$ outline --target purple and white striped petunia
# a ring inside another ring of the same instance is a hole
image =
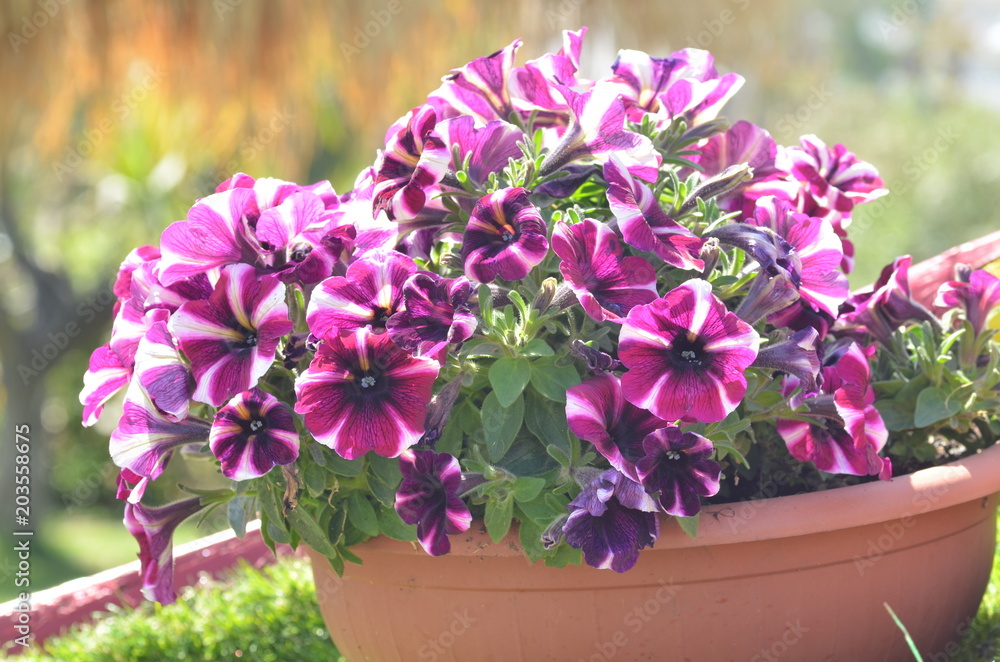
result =
[[[747,383],[744,372],[756,357],[760,339],[756,331],[733,313],[712,292],[711,283],[693,278],[650,304],[633,307],[623,324],[619,339],[619,358],[628,371],[621,377],[624,397],[637,406],[648,410],[662,419],[708,422],[720,421],[736,408],[746,391]]]
[[[190,370],[179,354],[176,342],[168,330],[169,312],[162,309],[150,311],[151,325],[139,345],[135,357],[135,376],[156,407],[173,420],[180,421],[187,417],[191,398],[195,388],[195,382]]]
[[[516,52],[522,44],[522,39],[517,39],[508,46],[487,56],[478,58],[458,69],[454,69],[443,80],[442,85],[428,96],[428,101],[438,112],[439,119],[447,119],[464,115],[472,116],[481,125],[495,119],[507,120],[513,110],[508,87],[508,82]]]
[[[821,471],[853,475],[877,475],[883,479],[891,478],[891,464],[889,459],[878,456],[887,441],[888,433],[883,420],[875,407],[868,357],[873,353],[874,347],[864,350],[853,342],[829,352],[823,371],[822,393],[804,399],[813,420],[778,420],[776,426],[791,454],[801,461],[810,461]],[[798,379],[792,375],[786,378],[784,393],[789,394],[797,387]]]
[[[647,493],[655,497],[661,509],[666,513],[677,516],[693,516],[699,512],[701,506],[699,497],[716,495],[720,487],[721,466],[710,458],[715,448],[709,440],[693,432],[684,432],[676,426],[667,426],[650,433],[642,443],[644,455],[636,464],[640,482]]]
[[[432,105],[424,104],[412,110],[408,115],[405,125],[389,138],[375,165],[375,187],[373,193],[373,215],[384,210],[389,219],[402,222],[415,218],[424,208],[430,197],[429,193],[434,186],[439,183],[447,171],[451,158],[450,151],[442,148],[440,139],[431,137],[438,118]]]
[[[823,219],[811,217],[797,212],[789,202],[773,196],[764,196],[756,202],[753,219],[747,219],[750,224],[771,229],[793,249],[788,255],[789,269],[797,278],[796,282],[799,295],[815,309],[836,317],[840,306],[849,296],[848,278],[839,270],[844,256],[842,244],[832,225]]]
[[[851,211],[855,205],[872,201],[887,194],[883,181],[874,166],[858,159],[840,143],[831,148],[814,134],[800,137],[800,146],[786,148],[786,154],[789,159],[792,176],[803,184],[803,190],[819,209],[845,213]]]
[[[446,555],[451,548],[448,536],[469,530],[472,518],[468,508],[459,496],[462,475],[457,459],[447,453],[438,453],[428,450],[407,450],[400,455],[399,462],[402,480],[396,492],[395,509],[403,521],[417,526],[417,539],[427,554],[434,556]]]
[[[438,139],[425,146],[425,154],[433,149],[443,151],[434,157],[457,171],[468,160],[467,174],[472,185],[481,189],[486,187],[490,174],[500,171],[508,165],[510,159],[519,159],[524,157],[517,143],[525,140],[524,132],[510,123],[498,120],[490,121],[484,126],[476,127],[472,117],[464,116],[438,123],[432,134]],[[452,160],[457,151],[457,160]]]
[[[469,280],[463,277],[448,279],[429,272],[417,272],[408,279],[403,288],[404,309],[393,314],[386,323],[387,332],[397,345],[409,351],[418,350],[421,355],[434,356],[448,344],[461,343],[471,337],[477,326],[477,320],[468,303],[472,288]]]
[[[569,505],[570,514],[563,528],[567,544],[582,550],[587,564],[598,569],[611,569],[620,573],[625,572],[635,565],[641,549],[652,546],[660,534],[656,503],[639,484],[614,469],[609,469],[587,486]]]
[[[481,283],[490,283],[498,277],[509,281],[524,278],[532,268],[543,260],[548,250],[545,223],[539,211],[528,199],[528,192],[522,187],[502,189],[483,197],[476,203],[463,237],[462,255],[466,278]]]
[[[944,308],[962,308],[977,337],[986,329],[990,318],[1000,304],[1000,279],[985,270],[971,270],[966,267],[959,270],[959,279],[942,284],[938,290],[934,305]]]
[[[88,427],[94,425],[98,420],[103,410],[104,405],[117,393],[128,384],[131,377],[132,371],[124,365],[117,353],[110,349],[110,345],[106,344],[94,350],[89,360],[89,366],[84,376],[84,386],[79,395],[80,402],[83,406],[83,426]]]
[[[936,326],[940,323],[933,314],[912,298],[908,276],[908,271],[913,258],[907,255],[896,258],[892,264],[885,267],[876,282],[867,290],[854,294],[847,299],[844,310],[839,317],[837,323],[839,328],[865,330],[885,346],[891,343],[891,335],[906,323],[927,321]]]
[[[633,480],[638,482],[639,478],[635,463],[644,456],[643,441],[647,435],[669,424],[644,409],[635,406],[624,398],[619,377],[604,372],[566,391],[566,414],[569,430],[578,437],[593,444],[612,466]]]
[[[170,318],[169,329],[189,361],[196,383],[193,399],[219,407],[236,394],[253,387],[273,362],[280,338],[293,330],[293,323],[288,319],[284,285],[273,276],[257,276],[253,267],[241,263],[223,268],[212,295],[205,301],[191,301],[183,305]]]
[[[172,537],[175,530],[184,520],[203,509],[200,497],[194,497],[159,507],[150,507],[130,502],[125,504],[124,523],[127,529],[136,539],[139,545],[140,572],[142,579],[142,593],[146,599],[166,605],[176,601],[176,594],[173,587],[173,544]]]
[[[817,381],[820,371],[820,360],[817,350],[820,335],[815,328],[806,327],[797,331],[790,337],[778,342],[770,343],[760,350],[752,366],[760,368],[787,373],[795,376],[801,382],[803,395],[815,394],[817,390]]]
[[[209,440],[211,451],[220,462],[223,475],[237,481],[250,479],[265,475],[276,465],[286,465],[295,461],[299,453],[299,440],[291,413],[286,406],[275,397],[255,387],[236,396],[217,412],[210,431]]]
[[[705,265],[699,257],[703,241],[686,228],[668,217],[656,201],[650,188],[634,178],[616,156],[612,156],[604,166],[604,178],[608,183],[607,196],[610,208],[616,217],[625,242],[642,251],[651,251],[667,263],[678,268],[701,271]]]
[[[414,357],[396,346],[387,334],[376,334],[366,327],[349,333],[333,334],[325,337],[308,369],[296,381],[296,412],[305,415],[305,426],[319,442],[333,449],[346,459],[354,459],[372,451],[383,457],[395,457],[418,441],[424,431],[425,415],[439,368],[437,361],[424,357]]]
[[[208,440],[210,423],[201,419],[189,418],[179,421],[171,420],[155,406],[139,383],[133,379],[125,396],[122,415],[116,428],[111,435],[109,447],[112,460],[119,468],[128,469],[136,475],[154,480],[161,474],[174,451],[186,445],[203,443]]]
[[[160,279],[164,285],[170,285],[180,280],[204,273],[213,268],[241,262],[257,266],[263,266],[263,253],[248,222],[248,214],[259,213],[252,189],[240,187],[207,196],[198,201],[189,211],[186,220],[173,223],[165,229],[161,236],[161,249],[162,253]]]
[[[349,266],[345,276],[333,276],[323,281],[314,291],[307,309],[307,323],[311,332],[319,337],[338,331],[347,332],[367,326],[378,332],[385,330],[388,319],[403,305],[403,287],[407,280],[418,268],[410,257],[393,250],[373,250],[365,253]]]
[[[580,223],[570,226],[562,222],[557,223],[552,236],[552,250],[561,258],[560,271],[576,295],[587,314],[597,321],[620,322],[633,306],[648,303],[657,298],[655,268],[643,258],[636,256],[625,257],[619,238],[607,225],[591,219],[585,219]]]
[[[618,158],[632,174],[647,181],[656,181],[662,159],[649,138],[625,128],[626,110],[616,87],[607,81],[600,81],[582,94],[564,86],[557,86],[568,102],[572,112],[571,124],[540,166],[541,174],[548,175],[575,161],[584,160],[604,164],[612,158]]]

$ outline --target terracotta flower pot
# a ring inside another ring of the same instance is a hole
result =
[[[513,534],[494,545],[479,527],[454,539],[450,556],[429,558],[417,545],[379,538],[354,548],[365,565],[349,565],[342,580],[336,576],[322,557],[312,556],[320,606],[333,638],[347,661],[477,660],[530,661],[680,660],[718,662],[726,660],[913,660],[902,636],[882,604],[888,603],[907,626],[927,660],[941,659],[968,628],[989,579],[995,544],[997,493],[1000,488],[1000,447],[995,446],[978,455],[888,481],[800,495],[705,507],[697,538],[690,539],[668,520],[654,549],[643,550],[636,566],[625,575],[583,567],[555,569],[526,561]]]

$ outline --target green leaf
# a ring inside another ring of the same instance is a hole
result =
[[[342,538],[347,515],[347,501],[342,501],[332,508],[325,508],[320,520],[321,527],[327,531],[327,536],[333,545],[337,545]]]
[[[297,507],[288,509],[287,516],[289,521],[305,543],[324,556],[334,556],[336,551],[330,541],[328,535],[319,525],[315,518],[300,505]]]
[[[529,363],[525,358],[502,357],[493,363],[488,372],[490,382],[501,406],[508,407],[521,395],[531,376],[531,368]]]
[[[478,301],[481,319],[489,325],[492,325],[493,313],[493,307],[492,294],[488,285],[482,284],[478,289]],[[490,328],[482,330],[488,333]]]
[[[256,512],[256,497],[248,496],[237,496],[229,501],[227,508],[228,521],[237,538],[243,539],[246,531],[246,524],[253,516]]]
[[[270,519],[268,519],[265,529],[266,533],[266,537],[270,539],[272,543],[289,544],[291,541],[291,537],[287,531],[278,523]],[[273,544],[270,545],[273,552]]]
[[[408,541],[416,540],[416,526],[407,524],[401,519],[394,508],[383,508],[379,510],[378,517],[379,530],[384,535],[395,540]]]
[[[327,485],[327,470],[322,466],[311,463],[307,465],[302,473],[304,483],[311,496],[317,497],[325,492]]]
[[[554,549],[555,553],[545,558],[545,565],[550,567],[563,568],[569,565],[581,565],[583,558],[582,551],[574,548],[567,544],[561,544]]]
[[[352,477],[360,475],[364,468],[364,463],[362,459],[350,460],[345,459],[332,450],[326,450],[326,468],[331,472],[337,475],[345,477]]]
[[[569,433],[565,410],[564,406],[543,397],[533,389],[527,392],[525,404],[525,423],[531,433],[545,445],[553,444],[560,448],[568,456],[570,454]]]
[[[522,547],[525,553],[532,562],[536,561],[547,553],[541,541],[541,536],[544,528],[529,519],[519,518],[519,539]]]
[[[370,453],[368,462],[371,470],[368,476],[368,483],[373,495],[382,504],[388,507],[393,507],[395,502],[395,494],[402,477],[397,458],[386,458]]]
[[[914,428],[914,423],[913,410],[912,406],[902,403],[895,399],[881,400],[874,403],[886,426],[889,431],[898,431]]]
[[[353,491],[348,498],[348,517],[351,523],[364,533],[369,536],[373,537],[379,535],[379,526],[375,510],[366,497],[361,493],[357,491]]]
[[[681,529],[691,538],[695,538],[697,532],[700,514],[699,513],[689,517],[676,516],[675,518]]]
[[[541,478],[523,476],[516,479],[513,486],[513,490],[514,498],[519,501],[531,501],[537,497],[546,484],[545,480]]]
[[[579,384],[581,380],[573,365],[558,366],[553,357],[544,357],[531,362],[531,376],[530,381],[540,394],[549,399],[559,402],[566,402],[566,391],[570,388]]]
[[[538,497],[530,501],[518,501],[517,506],[524,516],[542,526],[546,526],[558,517],[566,512],[566,506],[553,502],[545,497]]]
[[[500,459],[506,454],[517,435],[522,425],[524,412],[524,400],[519,394],[510,407],[503,407],[494,391],[486,396],[482,408],[482,415],[483,430],[490,458],[494,462]]]
[[[942,420],[949,418],[962,410],[961,402],[956,398],[950,398],[948,393],[939,387],[928,387],[921,391],[917,398],[914,414],[914,423],[916,427],[925,427]]]
[[[488,534],[494,543],[499,543],[508,532],[512,521],[513,513],[513,499],[510,494],[505,497],[500,499],[492,499],[487,502],[485,511],[484,520]]]
[[[499,467],[516,476],[540,476],[557,468],[558,464],[550,457],[537,441],[526,434],[516,438],[504,457],[494,463]]]
[[[460,457],[463,446],[464,437],[460,420],[454,415],[455,409],[449,418],[448,422],[442,431],[440,437],[435,445],[436,452],[443,453],[448,453],[456,457]]]
[[[554,351],[546,341],[540,338],[536,338],[528,342],[522,349],[520,353],[524,356],[539,357],[546,357],[554,355]]]

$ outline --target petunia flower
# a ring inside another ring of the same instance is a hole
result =
[[[207,421],[190,417],[180,421],[172,420],[155,406],[138,381],[133,380],[127,390],[123,405],[123,411],[116,429],[112,432],[109,445],[111,457],[116,466],[132,471],[135,475],[154,480],[161,474],[174,451],[190,444],[199,444],[208,441],[210,425]]]
[[[168,329],[169,312],[163,309],[151,310],[149,314],[152,321],[148,330],[139,344],[135,357],[135,376],[156,407],[174,420],[180,421],[188,416],[190,401],[195,389],[195,381],[189,368],[180,355],[176,341]]]
[[[438,139],[430,137],[437,122],[437,115],[432,105],[424,104],[410,111],[403,126],[389,138],[375,165],[375,173],[373,199],[373,214],[384,210],[390,220],[403,221],[415,218],[424,208],[431,197],[428,193],[439,183],[447,171],[451,156]]]
[[[571,432],[582,439],[591,442],[613,467],[635,481],[639,481],[635,463],[644,456],[643,440],[654,431],[669,424],[653,414],[630,403],[623,395],[620,378],[604,372],[566,390],[566,414],[568,426]]]
[[[95,424],[98,420],[106,403],[117,393],[129,383],[132,371],[124,365],[117,353],[110,349],[110,345],[106,344],[94,350],[90,357],[88,369],[84,376],[84,386],[79,395],[80,402],[83,406],[83,427],[89,427]]]
[[[585,219],[580,223],[570,226],[562,222],[556,224],[552,237],[552,250],[561,258],[560,271],[575,293],[585,311],[595,320],[619,322],[634,305],[649,303],[657,297],[655,268],[647,261],[639,256],[625,257],[619,238],[607,225],[591,219]]]
[[[323,281],[314,291],[307,309],[307,323],[311,332],[320,337],[334,331],[350,331],[367,326],[377,331],[385,330],[388,319],[403,305],[403,287],[408,278],[416,271],[416,265],[412,259],[396,251],[374,250],[365,253],[349,266],[345,276],[333,276]]]
[[[448,344],[459,344],[471,337],[477,326],[476,317],[471,311],[468,301],[472,290],[470,281],[463,277],[448,279],[429,272],[416,272],[405,282],[403,289],[404,309],[393,314],[386,322],[387,331],[395,343],[402,348],[410,351],[417,350],[423,355],[433,356]]]
[[[807,327],[793,333],[791,337],[767,345],[760,350],[752,366],[793,375],[798,379],[802,386],[804,394],[814,394],[817,390],[817,380],[820,370],[820,359],[818,351],[819,333],[813,327]]]
[[[466,278],[481,283],[490,283],[498,277],[509,281],[523,279],[532,268],[543,260],[548,250],[545,224],[538,209],[530,203],[527,191],[521,187],[502,189],[483,197],[476,203],[463,237],[462,256]]]
[[[648,410],[664,420],[715,422],[724,419],[739,403],[746,391],[747,384],[744,372],[757,356],[759,336],[751,327],[727,309],[724,303],[712,294],[711,283],[694,278],[649,304],[633,307],[623,324],[619,339],[619,358],[628,371],[622,376],[622,387],[625,398],[635,405]]]
[[[626,110],[615,87],[606,81],[600,81],[582,94],[564,86],[559,87],[573,112],[570,126],[552,148],[540,167],[540,174],[544,176],[556,172],[567,165],[578,161],[606,163],[612,158],[618,158],[632,174],[647,181],[656,181],[662,158],[648,137],[625,128]]]
[[[295,382],[296,399],[295,412],[305,415],[305,426],[319,442],[333,449],[345,459],[355,459],[370,451],[384,457],[395,457],[418,441],[423,433],[425,415],[439,367],[433,359],[413,356],[396,346],[387,334],[376,334],[366,327],[350,332],[325,336],[308,368]]]
[[[255,387],[236,396],[217,412],[213,421],[209,437],[211,451],[220,462],[223,475],[237,481],[250,479],[265,475],[276,465],[286,465],[295,461],[299,453],[299,439],[290,410],[275,397]]]
[[[976,336],[982,335],[990,318],[1000,304],[1000,279],[985,270],[971,270],[967,267],[960,270],[958,280],[948,281],[939,287],[934,304],[943,308],[962,308]]]
[[[173,544],[172,537],[175,530],[184,520],[203,509],[200,497],[194,497],[161,507],[150,507],[130,502],[125,505],[124,523],[127,529],[136,539],[139,545],[140,572],[142,579],[142,592],[145,598],[165,605],[172,603],[177,599],[173,586]]]
[[[513,110],[508,87],[508,81],[516,53],[522,43],[522,39],[517,39],[508,46],[487,56],[478,58],[458,69],[454,69],[442,79],[442,85],[428,96],[428,103],[436,109],[440,120],[466,115],[473,117],[479,123],[485,123],[491,120],[507,120]]]
[[[205,301],[192,301],[183,305],[170,318],[169,329],[189,361],[196,383],[193,399],[219,407],[234,395],[253,387],[273,362],[281,336],[292,331],[293,325],[288,318],[284,285],[273,276],[257,276],[253,267],[236,263],[222,269],[219,280],[210,298]]]
[[[823,371],[822,393],[803,399],[809,410],[808,420],[779,419],[776,423],[777,430],[793,457],[801,461],[810,461],[821,471],[854,475],[877,475],[884,479],[891,477],[891,464],[889,460],[878,455],[888,439],[888,433],[883,420],[874,405],[874,392],[870,384],[871,374],[868,359],[874,348],[863,350],[854,342],[828,354]],[[798,378],[789,375],[782,391],[788,396],[798,385]]]
[[[721,466],[710,457],[715,449],[709,440],[693,432],[684,432],[675,426],[666,426],[652,432],[642,442],[643,456],[636,464],[639,480],[647,494],[654,496],[661,509],[666,513],[677,516],[693,516],[699,512],[701,506],[699,497],[716,495],[720,487]]]
[[[641,251],[651,251],[670,265],[683,269],[701,271],[705,266],[699,255],[704,242],[690,231],[670,218],[661,208],[647,185],[635,179],[622,162],[612,155],[604,166],[604,178],[608,182],[607,197],[611,209],[617,220],[625,242]]]
[[[845,307],[838,319],[837,324],[840,329],[866,331],[884,345],[889,345],[893,333],[904,324],[911,323],[928,322],[936,326],[940,324],[937,318],[919,303],[912,298],[909,284],[908,271],[913,258],[907,255],[895,259],[892,264],[885,267],[876,282],[870,288],[849,297],[845,303]]]
[[[462,474],[457,459],[449,454],[425,450],[407,450],[400,455],[400,465],[402,480],[396,492],[395,509],[403,521],[417,526],[417,538],[424,550],[431,556],[439,556],[450,552],[449,536],[468,530],[473,516],[459,495]]]
[[[521,159],[523,155],[518,144],[526,139],[524,131],[509,123],[497,119],[477,127],[472,117],[462,116],[438,123],[432,134],[432,139],[425,147],[425,154],[434,154],[433,158],[446,164],[452,170],[458,170],[467,162],[470,182],[477,188],[484,188],[491,174],[503,170],[508,164],[510,159]]]
[[[595,568],[625,572],[635,565],[641,549],[652,546],[660,533],[656,502],[642,490],[642,486],[614,469],[609,469],[587,486],[569,505],[570,514],[563,528],[566,542],[573,547],[583,551],[585,562]]]

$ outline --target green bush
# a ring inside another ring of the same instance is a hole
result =
[[[26,662],[57,660],[79,662],[161,662],[165,660],[187,660],[195,662],[239,659],[257,662],[285,662],[291,660],[341,660],[324,625],[317,603],[309,563],[299,560],[287,560],[259,572],[243,564],[229,581],[210,586],[183,590],[181,599],[169,606],[146,603],[135,609],[120,609],[102,616],[94,623],[47,642],[43,648],[16,659]]]

